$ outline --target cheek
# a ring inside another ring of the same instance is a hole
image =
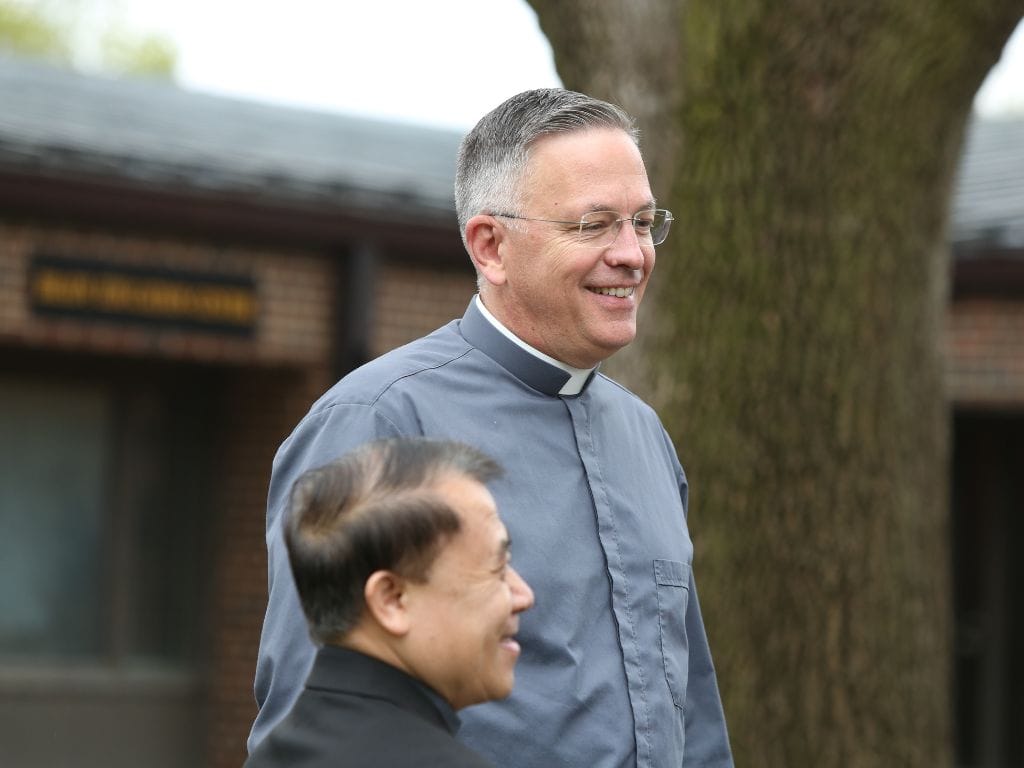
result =
[[[656,259],[656,252],[653,247],[643,248],[644,256],[644,261],[643,268],[645,276],[649,276],[655,267]]]
[[[637,289],[638,295],[638,300],[643,297],[645,291],[649,280],[654,269],[656,260],[653,254],[649,256],[645,256],[642,279]]]
[[[508,617],[511,613],[511,591],[506,583],[501,582],[488,590],[487,594],[478,605],[477,615],[480,619],[482,624],[486,622],[490,628],[503,627]]]
[[[596,261],[591,254],[584,250],[574,243],[553,243],[539,253],[539,259],[532,265],[539,279],[548,281],[570,282],[577,281],[594,267]]]

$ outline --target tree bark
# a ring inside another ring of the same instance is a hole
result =
[[[829,3],[807,0],[532,0],[565,86],[619,103],[638,117],[647,138],[643,145],[656,195],[677,217],[648,292],[637,343],[608,362],[612,372],[657,407],[676,443],[691,484],[690,525],[697,551],[696,573],[738,766],[948,766],[951,762],[951,623],[947,451],[948,412],[939,350],[947,299],[947,222],[951,188],[974,95],[1024,11],[1023,0],[851,0]]]

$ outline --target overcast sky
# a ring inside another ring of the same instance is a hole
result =
[[[178,48],[178,82],[191,89],[293,105],[465,129],[508,96],[528,88],[560,85],[548,45],[526,0],[390,0],[386,2],[335,0],[294,0],[263,3],[250,0],[90,0],[113,18],[124,20],[130,29],[165,34]],[[1024,29],[1017,29],[978,97],[976,107],[984,114],[1024,114]]]

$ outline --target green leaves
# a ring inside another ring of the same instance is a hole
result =
[[[80,3],[20,2],[16,0],[0,0],[0,52],[39,58],[68,67],[97,70],[116,75],[139,75],[173,79],[177,56],[177,52],[172,42],[160,34],[144,33],[131,29],[115,20],[102,22],[83,13]]]

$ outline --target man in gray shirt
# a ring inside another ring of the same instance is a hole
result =
[[[520,623],[521,655],[512,697],[465,709],[459,738],[505,768],[677,768],[733,766],[728,737],[691,568],[693,549],[686,523],[687,482],[670,439],[650,406],[597,371],[599,363],[634,339],[637,309],[673,217],[655,205],[631,117],[614,105],[563,89],[542,89],[515,95],[484,117],[464,139],[457,159],[456,206],[463,239],[479,277],[479,292],[461,318],[350,373],[320,398],[281,447],[274,461],[268,504],[269,599],[254,687],[260,710],[248,743],[251,751],[297,696],[313,657],[281,538],[281,513],[295,477],[371,439],[415,435],[461,440],[493,455],[508,473],[491,488],[516,547],[516,567],[534,589],[537,604]]]

